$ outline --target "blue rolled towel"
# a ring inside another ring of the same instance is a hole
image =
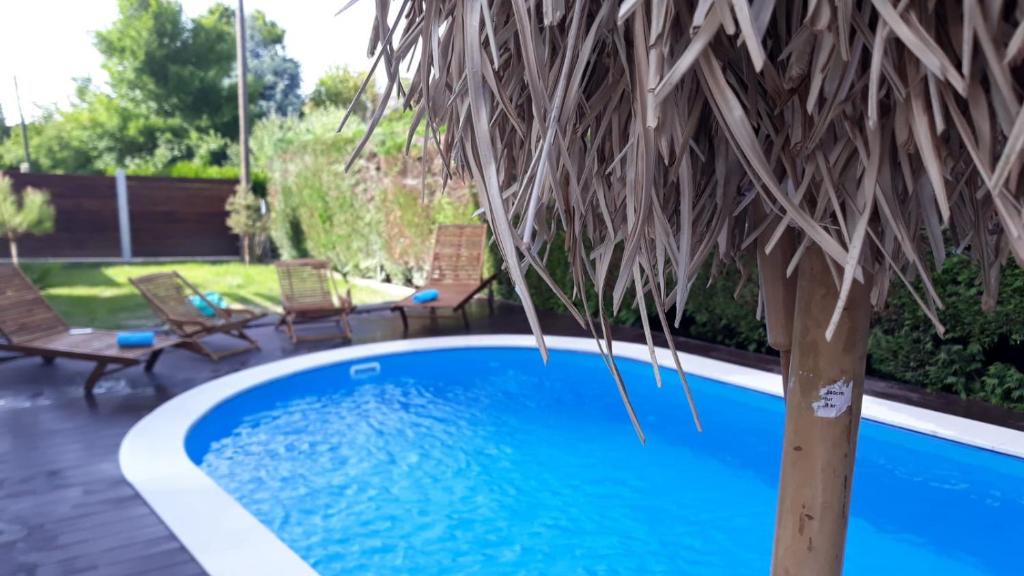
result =
[[[428,290],[423,290],[414,294],[412,297],[414,303],[421,304],[433,301],[437,299],[439,295],[438,290],[434,289],[426,289]]]
[[[117,343],[119,347],[128,348],[132,348],[149,347],[153,345],[155,341],[155,333],[151,331],[145,331],[141,332],[120,332],[117,336]]]
[[[204,293],[206,300],[197,295],[188,296],[190,303],[203,315],[211,318],[216,317],[216,311],[206,302],[208,301],[218,308],[223,308],[227,305],[224,297],[218,293],[212,291]]]

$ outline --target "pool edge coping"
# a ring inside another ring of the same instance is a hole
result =
[[[274,380],[321,366],[382,355],[455,348],[537,348],[533,335],[502,334],[434,337],[388,341],[315,352],[267,363],[219,377],[170,399],[139,420],[124,437],[118,454],[122,474],[201,566],[212,576],[246,575],[277,575],[316,576],[312,567],[191,461],[186,452],[185,439],[194,424],[218,404],[240,393]],[[861,416],[873,421],[1024,459],[1024,432],[871,396],[865,395]],[[679,353],[684,371],[764,394],[783,396],[780,374],[686,353]],[[548,335],[545,340],[549,349],[594,353],[599,351],[595,339]],[[647,345],[615,341],[613,348],[616,357],[651,362]],[[655,347],[655,355],[660,366],[675,368],[671,350]]]

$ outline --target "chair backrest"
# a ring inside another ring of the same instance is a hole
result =
[[[331,276],[331,267],[329,261],[312,259],[297,259],[276,262],[276,269],[284,308],[330,308],[335,306],[335,286]]]
[[[427,280],[428,283],[469,283],[480,282],[486,246],[486,226],[482,224],[470,225],[439,225],[436,232],[432,260]]]
[[[171,319],[197,321],[201,323],[209,322],[211,318],[203,315],[190,300],[191,296],[205,297],[176,271],[171,271],[130,278],[131,282],[148,302],[156,313],[165,320]],[[209,303],[219,316],[223,314],[217,307]]]
[[[59,333],[66,332],[69,328],[65,322],[45,300],[28,278],[15,265],[0,265],[0,333],[10,344],[22,343]]]

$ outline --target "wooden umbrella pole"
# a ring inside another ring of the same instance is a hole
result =
[[[842,569],[863,388],[871,309],[867,284],[854,283],[838,326],[830,343],[825,334],[837,297],[837,289],[822,252],[813,246],[801,258],[797,282],[797,299],[800,303],[795,312],[793,346],[788,391],[772,574],[776,576],[814,575],[819,576],[840,576]]]
[[[787,229],[775,244],[770,252],[766,252],[770,234],[778,222],[777,216],[769,227],[758,236],[757,259],[759,277],[765,316],[768,344],[780,353],[780,363],[784,383],[788,383],[789,367],[793,334],[793,323],[796,294],[796,277],[787,277],[786,269],[794,253],[795,247],[792,229]],[[754,205],[764,215],[764,211],[756,201]]]

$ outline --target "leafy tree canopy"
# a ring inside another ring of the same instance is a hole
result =
[[[88,80],[79,80],[75,101],[68,109],[50,109],[28,127],[35,170],[54,172],[111,172],[120,166],[136,173],[159,173],[182,161],[216,166],[233,160],[237,153],[237,107],[235,61],[234,10],[222,3],[194,18],[187,18],[176,0],[119,0],[119,18],[107,29],[96,33],[96,45],[110,79],[109,88],[97,88]],[[251,114],[254,120],[269,114],[285,115],[296,113],[301,105],[299,64],[284,53],[284,30],[258,10],[248,16]],[[0,169],[16,167],[21,160],[21,135],[17,130],[6,141],[0,140]]]
[[[11,130],[9,126],[7,125],[2,106],[0,106],[0,143],[7,139],[9,135]]]
[[[109,74],[111,90],[119,97],[148,112],[180,119],[190,124],[217,129],[220,133],[229,134],[235,115],[233,111],[233,86],[224,80],[230,76],[234,59],[233,12],[226,6],[219,3],[197,18],[189,19],[184,16],[180,4],[167,0],[119,0],[120,15],[110,28],[97,33],[95,45],[103,57],[103,68]]]
[[[300,112],[302,104],[302,97],[300,93],[301,76],[299,63],[286,55],[284,45],[285,30],[276,23],[268,19],[263,11],[256,11],[247,17],[247,52],[250,82],[258,95],[255,105],[257,115],[261,117],[274,115],[281,116],[289,116]]]

